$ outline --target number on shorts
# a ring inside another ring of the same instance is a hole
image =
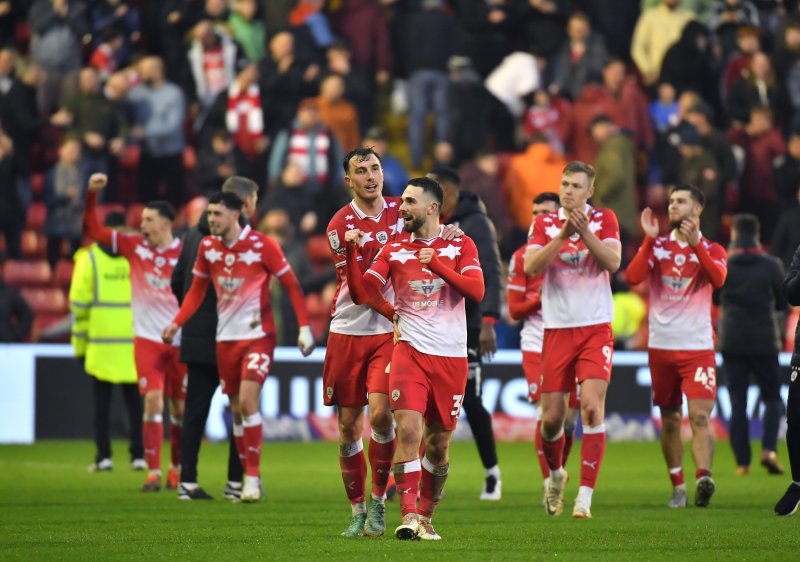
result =
[[[705,369],[702,367],[698,367],[694,377],[694,381],[701,384],[708,389],[711,390],[715,387],[716,383],[715,368],[711,367]]]
[[[453,409],[451,412],[451,416],[456,417],[460,415],[463,399],[463,395],[453,395],[453,402],[454,400]]]
[[[265,374],[268,373],[270,364],[270,358],[268,354],[262,353],[254,353],[256,352],[248,354],[248,360],[247,369],[256,371],[261,374]]]
[[[604,355],[606,364],[611,364],[612,358],[612,349],[611,347],[606,345],[602,347],[602,354]]]

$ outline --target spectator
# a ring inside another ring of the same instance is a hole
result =
[[[263,94],[269,102],[267,116],[265,120],[268,135],[271,139],[281,130],[289,127],[295,114],[298,100],[312,94],[312,85],[319,71],[318,66],[304,64],[296,60],[294,50],[294,40],[291,34],[287,32],[281,32],[272,37],[269,44],[269,56],[264,59],[259,67],[260,87]]]
[[[259,185],[263,185],[266,178],[267,156],[269,140],[265,133],[266,128],[265,115],[268,104],[259,84],[258,67],[252,63],[245,66],[227,89],[219,94],[206,119],[200,134],[199,146],[201,151],[208,150],[210,142],[209,136],[213,135],[220,130],[226,130],[232,137],[236,155],[236,167],[239,174],[253,180]]]
[[[766,106],[774,111],[779,108],[778,103],[778,92],[769,57],[763,53],[757,53],[753,55],[748,73],[737,80],[732,86],[728,96],[727,107],[728,117],[732,123],[747,123],[752,109],[757,106]]]
[[[512,218],[517,227],[525,231],[530,227],[533,199],[540,193],[553,190],[560,185],[562,172],[567,163],[566,158],[552,148],[543,136],[534,136],[524,153],[513,156],[510,161],[506,175],[503,181],[503,190],[506,196],[507,206],[507,212]]]
[[[601,114],[593,119],[590,130],[592,137],[599,148],[594,164],[597,174],[594,194],[592,198],[592,205],[599,208],[610,208],[617,216],[623,241],[630,240],[639,234],[639,220],[636,187],[636,157],[634,145],[628,137],[622,134],[610,117]]]
[[[669,128],[662,134],[656,135],[656,142],[653,152],[653,156],[650,160],[648,169],[649,179],[652,183],[670,185],[679,183],[679,172],[681,157],[678,148],[681,129],[688,123],[687,118],[689,111],[703,101],[696,92],[687,90],[678,97],[678,111]]]
[[[728,254],[728,274],[720,294],[721,314],[719,329],[719,349],[723,356],[731,403],[731,413],[729,423],[730,440],[739,475],[747,475],[750,469],[751,457],[748,411],[749,382],[751,373],[760,389],[760,400],[764,406],[761,463],[770,474],[782,474],[784,470],[778,461],[776,453],[779,428],[785,409],[780,393],[781,381],[778,354],[781,348],[776,312],[783,313],[788,308],[783,288],[784,271],[779,260],[764,254],[759,241],[759,221],[754,215],[736,215],[733,219],[730,248]]]
[[[459,162],[471,158],[475,153],[486,149],[491,129],[492,105],[493,98],[485,88],[483,80],[473,66],[471,60],[462,56],[452,56],[448,62],[449,73],[448,96],[448,114],[449,122],[447,128],[448,134],[447,143],[451,148],[455,161]]]
[[[721,232],[720,228],[722,201],[720,174],[717,164],[710,152],[704,148],[700,134],[695,127],[687,123],[681,129],[680,133],[679,150],[681,157],[678,182],[695,186],[702,191],[705,197],[705,204],[701,218],[701,230],[704,236],[710,240],[717,241]]]
[[[129,5],[128,0],[101,0],[95,3],[91,13],[92,31],[95,37],[105,37],[105,32],[113,30],[121,36],[121,45],[113,51],[116,67],[124,67],[129,59],[134,45],[138,43],[141,37],[141,17],[138,9]]]
[[[185,38],[192,28],[198,21],[199,0],[163,0],[163,7],[160,14],[159,29],[159,39],[155,48],[151,47],[150,52],[160,52],[163,57],[167,81],[178,84],[185,84],[189,79],[186,61],[186,47]],[[150,42],[155,42],[150,38]]]
[[[343,157],[343,153],[336,139],[320,121],[317,98],[307,98],[301,102],[291,128],[281,131],[275,139],[269,162],[269,181],[274,182],[283,172],[288,162],[296,162],[302,171],[303,181],[308,181],[309,194],[313,197],[340,190],[340,163]]]
[[[776,47],[773,57],[773,65],[781,96],[792,103],[792,109],[796,114],[800,104],[794,97],[798,90],[797,85],[800,78],[800,68],[797,67],[800,60],[800,21],[790,20],[784,31],[784,44]],[[793,81],[792,90],[789,89],[789,81]]]
[[[358,114],[358,122],[362,133],[374,124],[374,97],[373,78],[366,70],[355,67],[351,64],[351,53],[344,42],[334,42],[326,52],[328,74],[336,74],[344,80],[344,98],[354,105]]]
[[[264,59],[267,53],[267,42],[266,29],[264,23],[256,19],[257,4],[255,0],[233,0],[233,10],[228,20],[228,24],[231,30],[233,38],[242,48],[246,57],[252,62],[257,63]]]
[[[289,161],[286,166],[279,180],[273,184],[268,193],[263,206],[264,210],[281,209],[287,213],[293,225],[297,225],[299,234],[304,238],[310,235],[321,231],[329,217],[344,203],[343,193],[325,193],[320,196],[314,196],[300,166],[295,162]]]
[[[662,0],[658,5],[645,9],[636,24],[631,45],[631,56],[643,78],[645,85],[653,85],[660,75],[662,62],[669,48],[678,41],[685,25],[695,17],[691,12],[679,6],[679,0]]]
[[[111,168],[110,161],[112,157],[120,157],[124,151],[128,125],[121,107],[114,101],[107,98],[101,91],[98,73],[91,66],[81,70],[79,82],[79,91],[68,99],[64,107],[51,117],[52,123],[66,127],[69,134],[82,141],[82,159],[87,174],[96,173],[108,174]]]
[[[660,81],[671,83],[679,94],[687,90],[697,91],[707,102],[714,102],[718,97],[718,68],[711,52],[711,46],[708,31],[703,25],[695,21],[690,21],[684,27],[679,41],[670,47],[664,57],[661,68]]]
[[[657,90],[658,94],[656,99],[650,103],[649,110],[652,124],[656,131],[656,134],[664,134],[669,128],[677,123],[678,119],[678,104],[676,98],[676,92],[674,86],[668,82],[661,82],[658,86]]]
[[[12,140],[1,127],[0,130],[0,231],[5,239],[6,252],[11,259],[22,259],[21,242],[21,235],[24,225],[24,211],[17,186],[17,167],[14,156],[14,145]]]
[[[27,3],[22,0],[0,0],[0,49],[9,48],[14,48],[16,40],[16,28],[17,22],[24,19],[25,12],[27,12]]]
[[[262,15],[262,19],[266,25],[267,37],[272,37],[281,32],[288,31],[290,27],[288,20],[290,11],[294,6],[297,0],[260,0]]]
[[[379,126],[376,126],[369,129],[366,134],[363,142],[363,146],[370,147],[380,155],[384,179],[384,189],[385,195],[400,196],[404,190],[409,180],[409,176],[402,162],[396,157],[389,153],[388,146],[388,139],[385,129]]]
[[[47,259],[53,269],[62,256],[62,245],[66,240],[68,247],[67,257],[71,258],[80,246],[83,238],[81,221],[83,211],[84,189],[87,184],[88,175],[81,160],[81,143],[77,138],[66,136],[60,145],[58,161],[46,174],[43,192],[43,199],[47,206],[47,218],[44,229],[47,239]]]
[[[577,99],[584,85],[589,82],[600,82],[604,65],[609,57],[602,37],[593,33],[588,17],[583,12],[575,12],[570,16],[567,26],[568,39],[563,44],[557,56],[553,71],[554,77],[554,83],[558,88],[560,93],[571,100]]]
[[[739,29],[745,26],[759,28],[759,15],[758,10],[754,4],[748,0],[715,0],[711,6],[708,24],[710,29],[716,36],[720,44],[724,56],[730,55],[736,48],[736,35]]]
[[[81,65],[81,43],[83,36],[89,32],[86,5],[80,0],[34,0],[29,13],[29,20],[33,33],[31,45],[31,55],[41,69],[40,81],[37,86],[37,102],[40,113],[48,115],[59,108],[67,96],[77,90],[78,75]]]
[[[343,0],[340,9],[331,14],[330,21],[335,35],[343,39],[349,47],[354,65],[365,70],[374,76],[378,84],[384,84],[389,81],[392,62],[392,56],[389,29],[382,8],[375,2],[371,0]]]
[[[114,27],[110,27],[103,30],[101,43],[95,48],[90,57],[89,65],[97,71],[101,81],[104,82],[119,68],[118,54],[124,45],[124,37],[120,31]]]
[[[516,13],[515,6],[510,2],[498,2],[494,0],[456,0],[455,4],[456,14],[463,31],[463,53],[474,63],[474,68],[480,76],[485,77],[496,67],[509,52],[510,39],[516,22]]]
[[[194,172],[194,179],[200,191],[205,197],[219,191],[223,183],[227,178],[238,174],[237,160],[234,142],[230,134],[224,129],[219,129],[213,133],[210,143],[201,149],[198,154],[198,162]]]
[[[322,53],[333,43],[335,39],[326,16],[323,11],[325,0],[299,0],[289,14],[289,21],[298,51],[298,58],[310,62],[319,63]]]
[[[409,106],[408,129],[408,139],[412,168],[419,171],[423,164],[425,141],[426,120],[429,113],[433,114],[435,143],[447,142],[448,110],[448,80],[447,65],[449,57],[456,52],[458,27],[453,17],[445,12],[443,0],[422,0],[422,9],[403,17],[400,25],[405,31],[401,34],[398,48],[404,69],[408,75],[408,102]]]
[[[489,100],[491,105],[491,121],[493,128],[494,142],[495,148],[499,151],[512,151],[515,147],[514,138],[516,121],[521,118],[525,108],[523,98],[541,86],[539,63],[533,54],[517,51],[506,56],[500,64],[489,74],[484,83],[487,89],[492,96]]]
[[[464,163],[459,170],[463,187],[477,195],[486,207],[486,213],[494,223],[503,260],[519,247],[515,242],[517,238],[514,231],[514,225],[507,211],[499,179],[500,163],[497,153],[489,151],[483,151],[476,154],[471,160]]]
[[[197,117],[195,121],[195,130],[199,130],[211,106],[222,91],[226,90],[233,81],[239,70],[242,54],[238,46],[223,27],[215,27],[209,20],[203,20],[195,26],[192,32],[192,42],[187,55],[192,86],[188,89],[192,103],[197,103]]]
[[[0,126],[5,132],[13,143],[14,174],[18,182],[23,186],[22,190],[26,198],[30,196],[28,181],[31,169],[33,145],[39,129],[39,119],[35,101],[35,91],[27,84],[16,77],[14,73],[15,53],[10,49],[0,49]],[[33,65],[28,69],[34,79],[37,66]],[[29,201],[22,201],[26,209]]]
[[[530,0],[526,2],[519,2],[515,16],[521,28],[521,34],[526,46],[531,49],[541,52],[544,57],[551,58],[557,52],[564,39],[566,25],[572,2],[568,0]]]
[[[786,152],[785,156],[775,170],[774,181],[777,193],[782,209],[786,210],[798,206],[797,196],[797,190],[800,185],[800,130],[793,130],[790,134],[788,139]],[[790,250],[793,252],[794,248]]]
[[[743,128],[733,128],[728,133],[732,143],[740,147],[744,152],[744,164],[740,184],[739,208],[744,209],[756,215],[762,225],[761,232],[764,240],[770,240],[780,211],[780,205],[773,180],[774,176],[774,162],[785,153],[786,149],[784,141],[779,131],[773,124],[773,113],[768,107],[756,106],[751,110],[748,124]]]
[[[713,125],[713,111],[709,105],[703,102],[698,102],[686,112],[686,121],[695,127],[701,138],[702,145],[714,159],[720,174],[719,183],[722,189],[721,196],[738,190],[738,169],[731,142],[725,134]],[[726,203],[723,199],[720,203]]]
[[[343,79],[335,73],[323,79],[318,100],[319,115],[322,122],[334,135],[343,151],[347,152],[359,146],[360,138],[360,132],[356,108],[348,101],[344,99],[345,84]]]
[[[580,97],[573,106],[566,129],[565,140],[568,151],[574,159],[591,163],[596,155],[597,147],[590,135],[591,120],[597,115],[602,113],[608,115],[621,129],[629,134],[638,150],[647,151],[652,148],[654,141],[653,131],[649,116],[647,99],[639,87],[633,76],[626,76],[625,64],[619,59],[612,59],[606,65],[603,71],[603,85],[587,84]]]
[[[753,55],[760,51],[759,29],[751,26],[742,26],[737,31],[737,51],[731,54],[726,63],[722,75],[722,94],[723,100],[726,100],[731,87],[739,78],[746,75],[749,71]],[[778,68],[776,58],[776,74]]]
[[[569,103],[558,95],[554,95],[543,89],[537,89],[533,95],[533,104],[527,108],[522,122],[523,138],[526,142],[535,135],[541,135],[548,139],[549,144],[557,151],[564,153],[564,132],[569,114]]]
[[[582,9],[587,13],[595,30],[604,37],[610,56],[628,60],[631,55],[631,38],[634,32],[643,4],[637,1],[625,0],[605,0],[601,2],[582,2]]]
[[[771,241],[771,253],[780,259],[787,268],[791,265],[791,261],[795,251],[800,245],[800,204],[800,184],[798,184],[794,204],[790,207],[784,207],[781,213]]]
[[[149,57],[142,60],[139,67],[142,82],[131,89],[127,96],[132,108],[134,125],[131,131],[131,136],[141,143],[142,149],[137,173],[138,193],[140,200],[147,201],[162,198],[177,206],[183,202],[184,192],[184,174],[182,157],[185,144],[183,126],[186,109],[184,97],[180,88],[166,79],[162,60],[157,57]]]
[[[25,340],[30,331],[33,320],[33,314],[30,308],[17,289],[5,283],[3,273],[4,257],[0,255],[0,343],[19,343]]]

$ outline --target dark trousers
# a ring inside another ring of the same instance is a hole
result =
[[[94,431],[97,450],[96,461],[111,457],[110,424],[110,408],[112,391],[115,386],[121,388],[129,419],[129,428],[130,444],[129,449],[131,460],[144,458],[144,454],[142,442],[142,430],[143,404],[137,384],[115,384],[93,378],[94,398]]]
[[[21,242],[23,227],[21,223],[19,224],[15,223],[13,224],[0,225],[0,234],[3,234],[5,237],[7,257],[16,260],[22,259],[22,253]]]
[[[479,339],[480,329],[468,329],[468,335],[467,339],[469,374],[462,407],[465,412],[473,434],[483,466],[488,469],[498,464],[491,416],[483,405],[480,397],[481,381],[481,358],[479,350]]]
[[[197,466],[200,448],[213,396],[219,384],[219,378],[216,365],[195,363],[188,363],[188,382],[183,423],[183,431],[181,441],[181,482],[192,483],[197,483]],[[240,462],[234,438],[231,431],[229,447],[228,481],[242,482],[243,469]]]
[[[182,205],[185,195],[183,162],[181,153],[172,156],[156,157],[148,155],[142,152],[139,163],[137,182],[139,201],[146,203],[153,200],[166,200],[176,207]]]
[[[751,454],[749,434],[749,421],[747,413],[747,396],[751,373],[760,389],[760,398],[765,407],[762,444],[764,450],[775,451],[777,446],[777,438],[781,416],[784,412],[784,406],[780,394],[779,366],[777,353],[772,354],[746,355],[723,354],[731,402],[731,417],[729,423],[730,441],[738,466],[747,466],[751,465]]]
[[[790,461],[792,477],[793,482],[800,482],[800,361],[793,361],[791,367],[792,371],[790,381],[787,406],[787,427],[786,438]]]

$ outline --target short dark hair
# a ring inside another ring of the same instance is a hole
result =
[[[236,194],[240,199],[244,200],[245,197],[252,197],[258,193],[259,188],[257,183],[251,179],[240,176],[231,176],[224,181],[222,188],[222,192],[230,192]]]
[[[441,209],[444,198],[444,192],[442,187],[436,180],[425,177],[417,177],[409,180],[407,185],[411,186],[420,187],[425,193],[430,195],[435,199]]]
[[[562,174],[567,175],[572,175],[578,173],[584,173],[588,178],[591,184],[593,183],[596,176],[596,170],[592,165],[576,160],[572,160],[563,168]]]
[[[230,210],[237,211],[241,211],[244,203],[240,197],[236,193],[227,191],[221,191],[213,194],[209,199],[209,204],[221,204]]]
[[[533,203],[536,204],[541,204],[547,202],[553,202],[560,206],[560,199],[558,194],[553,192],[542,192],[534,198]]]
[[[106,216],[103,223],[105,227],[114,228],[122,227],[126,225],[126,218],[125,214],[119,211],[110,211]]]
[[[165,218],[171,222],[175,220],[176,216],[176,212],[173,206],[169,202],[162,200],[155,200],[148,202],[145,206],[145,208],[155,210],[161,217]]]
[[[439,179],[449,182],[457,186],[460,186],[461,180],[459,173],[454,169],[450,167],[442,165],[438,165],[431,168],[430,174],[435,175]]]
[[[691,198],[705,208],[706,200],[704,193],[697,187],[693,185],[689,184],[677,184],[669,189],[669,196],[678,191],[689,191]]]
[[[374,155],[380,163],[382,161],[381,156],[371,147],[358,147],[348,152],[344,157],[342,162],[344,171],[346,175],[350,172],[349,166],[352,159],[356,159],[357,162],[362,162],[369,158],[370,155]]]
[[[752,214],[743,213],[734,215],[732,219],[732,229],[736,231],[739,235],[743,235],[747,237],[756,238],[758,237],[760,229],[760,223],[758,217]]]

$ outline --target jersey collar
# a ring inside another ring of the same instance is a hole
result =
[[[181,239],[177,237],[174,237],[172,243],[168,246],[164,248],[160,248],[156,247],[156,251],[160,252],[164,252],[170,250],[175,249],[179,247],[181,243]]]
[[[559,207],[558,212],[557,210],[559,220],[562,221],[566,221],[567,218],[564,212],[564,211],[563,207]],[[588,203],[585,203],[583,211],[584,213],[588,217],[590,212],[592,208]]]
[[[436,236],[428,239],[418,238],[412,233],[410,238],[411,242],[419,241],[426,244],[426,245],[430,245],[435,239],[440,238],[444,228],[444,225],[440,225],[440,229]]]
[[[355,200],[352,200],[350,204],[351,207],[357,216],[362,220],[369,218],[370,219],[376,219],[380,217],[385,209],[387,208],[387,204],[386,200],[382,197],[382,206],[381,210],[377,215],[373,216],[368,215],[365,213],[356,205]]]
[[[226,247],[231,248],[237,244],[240,241],[245,239],[251,232],[251,228],[249,224],[243,227],[239,237],[230,244],[226,243],[221,237],[220,240]]]
[[[670,233],[669,240],[678,243],[682,248],[688,246],[688,243],[678,239],[676,235],[679,229],[673,229]],[[699,231],[699,240],[702,241],[703,239],[703,235],[701,231]]]

